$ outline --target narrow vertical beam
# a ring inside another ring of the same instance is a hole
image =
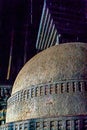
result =
[[[53,20],[52,18],[49,26],[48,31],[48,32],[45,43],[44,48],[44,50],[47,44],[47,40],[48,41],[50,36],[52,24],[53,24]]]
[[[49,39],[48,44],[45,46],[48,48],[50,44],[54,31],[55,27],[55,23],[52,27]]]
[[[40,40],[39,44],[40,46],[40,50],[41,48],[44,35],[45,27],[45,26],[48,14],[48,7],[45,11],[44,17],[44,21],[42,27],[42,31]]]
[[[45,40],[47,36],[47,33],[50,22],[51,18],[50,20],[51,16],[48,12],[48,16],[47,23],[46,22],[45,27],[46,25],[44,35],[42,43],[42,48],[43,48],[45,44]]]
[[[57,35],[56,41],[56,45],[60,44],[59,43],[59,35]]]
[[[25,26],[26,30],[25,31],[25,37],[24,50],[24,65],[26,63],[27,59],[27,48],[28,40],[27,42],[28,32],[28,19],[27,22]]]
[[[11,43],[10,50],[9,61],[8,66],[7,75],[6,79],[9,80],[10,76],[11,67],[12,59],[12,55],[13,47],[14,35],[14,29],[12,29],[11,34]]]
[[[31,1],[31,25],[32,23],[32,0]]]
[[[50,46],[54,45],[54,43],[53,45],[54,41],[57,37],[57,30],[55,28],[54,34],[52,39],[51,44]],[[55,43],[56,45],[56,42]]]
[[[44,20],[43,17],[44,19],[44,14],[46,7],[46,2],[44,2],[44,4],[42,14],[40,22],[40,25],[37,38],[36,45],[37,50],[39,48],[40,50],[40,46],[39,42],[41,34],[42,24]]]

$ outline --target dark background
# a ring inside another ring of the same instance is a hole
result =
[[[36,54],[36,51],[35,46],[37,34],[39,26],[40,18],[42,10],[43,4],[43,0],[5,0],[0,0],[0,82],[2,83],[9,82],[13,83],[14,80],[19,71],[26,61],[30,59],[32,56]],[[7,77],[9,61],[10,56],[11,56],[11,60],[10,73],[9,79],[7,79]],[[31,15],[32,17],[32,23],[31,20]],[[12,52],[10,52],[11,50],[12,47]],[[24,59],[25,57],[25,61]]]
[[[37,53],[37,51],[35,47],[36,45],[36,41],[39,28],[40,20],[42,12],[44,0],[0,0],[0,83],[2,84],[9,83],[13,84],[14,81],[18,73],[25,63]],[[69,41],[74,41],[87,42],[87,0],[47,0],[47,7],[48,7],[55,24],[56,27],[59,34],[61,34],[60,40],[60,44],[61,43]],[[10,73],[8,79],[7,77],[10,58],[11,58]]]

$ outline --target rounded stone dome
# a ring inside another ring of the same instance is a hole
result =
[[[54,46],[49,48],[33,57],[33,58],[26,63],[18,75],[14,83],[12,93],[13,94],[16,92],[21,90],[32,85],[36,85],[45,83],[54,82],[62,80],[73,79],[82,79],[87,78],[87,44],[83,43],[66,43],[68,44],[63,44]]]
[[[8,100],[6,122],[11,122],[15,121],[22,120],[46,117],[54,117],[64,115],[64,116],[73,115],[80,115],[87,114],[87,44],[85,43],[67,43],[65,44],[57,45],[49,48],[40,53],[35,56],[29,61],[27,62],[19,73],[14,83],[11,97]]]

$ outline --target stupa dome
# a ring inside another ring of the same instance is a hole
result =
[[[11,98],[9,98],[8,103],[7,111],[6,122],[11,122],[21,120],[31,119],[47,117],[52,117],[61,116],[66,115],[64,116],[73,115],[80,115],[87,114],[87,81],[86,83],[87,77],[87,44],[83,43],[66,43],[68,44],[63,44],[54,46],[47,49],[33,57],[30,61],[27,62],[19,73],[14,83]]]
[[[63,80],[74,79],[78,79],[87,78],[87,48],[87,44],[78,44],[80,43],[68,44],[69,43],[65,44],[54,46],[36,55],[36,56],[26,63],[26,64],[22,69],[18,75],[15,82],[13,87],[12,94],[14,94],[14,93],[32,85],[36,85],[46,83],[59,81]]]

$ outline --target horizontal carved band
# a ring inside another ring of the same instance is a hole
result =
[[[8,105],[15,104],[13,103],[18,102],[30,99],[31,98],[42,96],[48,95],[51,94],[51,95],[56,94],[70,93],[75,92],[83,92],[87,91],[87,80],[67,80],[69,81],[64,81],[53,83],[43,84],[36,86],[27,87],[26,89],[23,89],[19,91],[13,95],[8,100]]]
[[[79,115],[81,116],[67,116],[61,117],[49,118],[33,119],[28,120],[9,123],[5,125],[2,125],[0,128],[0,130],[44,130],[42,129],[47,130],[87,130],[87,115],[81,115],[83,116]]]

